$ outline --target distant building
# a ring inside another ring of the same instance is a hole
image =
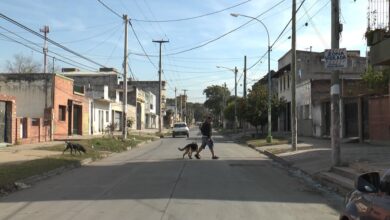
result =
[[[9,74],[5,73],[0,75],[0,94],[8,95],[14,97],[17,104],[16,113],[16,127],[18,132],[17,136],[21,143],[29,143],[66,138],[70,135],[79,135],[88,134],[89,118],[89,106],[83,90],[74,86],[73,80],[64,76],[57,74],[46,74],[38,73],[24,74],[20,73],[14,74]]]
[[[323,52],[297,51],[296,94],[296,98],[298,135],[307,136],[330,136],[330,88],[331,70],[325,69]],[[341,100],[340,104],[341,120],[341,137],[356,137],[363,136],[366,120],[358,115],[367,115],[362,113],[366,105],[359,95],[364,94],[365,89],[361,82],[361,74],[364,73],[366,66],[366,58],[360,56],[360,51],[348,51],[348,68],[344,69],[342,74],[340,74],[341,82]],[[279,131],[291,131],[291,50],[278,60],[279,69],[274,77],[278,79],[278,91],[279,97],[286,99],[287,103],[286,109],[279,117],[279,121],[278,125]]]
[[[75,85],[81,88],[85,88],[86,92],[86,97],[90,99],[89,101],[90,117],[90,122],[89,134],[103,134],[106,130],[113,122],[116,123],[120,122],[120,118],[118,118],[118,113],[122,114],[121,108],[113,110],[111,105],[115,102],[116,96],[116,89],[118,85],[118,74],[116,70],[112,68],[100,68],[99,72],[95,72],[91,71],[87,72],[81,72],[74,68],[63,68],[61,73],[65,76],[73,79]],[[116,124],[116,128],[120,126]]]

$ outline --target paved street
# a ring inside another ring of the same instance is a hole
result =
[[[267,158],[249,148],[240,146],[220,137],[215,138],[215,149],[220,160],[211,160],[209,150],[202,151],[202,160],[181,159],[181,152],[176,149],[194,140],[199,142],[198,131],[193,131],[190,136],[190,141],[185,138],[166,138],[120,154],[116,154],[110,157],[81,168],[72,170],[61,175],[38,183],[30,188],[0,199],[0,219],[37,219],[41,220],[80,219],[222,219],[328,219],[337,219],[338,213],[328,203],[328,199],[310,188],[297,178],[292,176],[285,170],[275,165]]]

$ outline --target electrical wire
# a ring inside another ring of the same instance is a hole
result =
[[[0,12],[0,17],[6,20],[11,23],[16,25],[21,28],[26,30],[31,33],[43,39],[44,39],[48,40],[46,41],[64,50],[92,63],[96,65],[101,67],[105,67],[105,66],[97,62],[78,53],[48,38],[37,32],[20,23],[1,13]]]
[[[132,19],[133,21],[142,22],[149,22],[160,23],[173,22],[177,22],[191,20],[200,18],[208,16],[222,12],[239,6],[247,3],[251,1],[252,0],[248,0],[240,3],[226,8],[212,12],[201,15],[190,17],[177,19],[163,20],[150,20],[136,19]]]
[[[218,40],[240,29],[250,23],[254,21],[252,20],[250,20],[235,28],[213,39],[199,45],[186,49],[177,52],[173,52],[164,54],[164,56],[171,56],[179,54],[184,53],[201,48]],[[265,14],[273,9],[285,1],[286,0],[282,0],[270,8],[260,14],[261,15],[256,16],[256,18],[257,18]],[[132,52],[131,51],[132,54],[140,56],[144,56],[142,53]],[[145,54],[148,56],[153,57],[157,57],[158,55],[150,55]]]
[[[12,38],[4,34],[0,33],[1,36],[5,37],[10,40],[14,42],[22,45],[26,47],[31,49],[32,50],[37,52],[43,54],[43,52],[33,47],[31,47],[31,46],[19,41]],[[72,65],[78,67],[78,66],[63,60],[49,55],[46,55],[51,58],[55,58],[56,60],[60,61],[69,65]],[[92,69],[91,71],[93,71]]]
[[[1,26],[0,27],[0,28],[20,38],[29,43],[39,47],[39,48],[41,47],[40,44],[33,42],[23,37],[8,29]],[[93,69],[94,68],[87,65],[81,63],[68,58],[61,55],[55,52],[50,50],[49,53],[52,53],[60,57],[68,60],[72,62],[76,63],[89,69]],[[15,40],[11,40],[14,41],[15,43]],[[32,48],[30,47],[29,47],[30,49]],[[79,68],[81,67],[79,66],[78,66]],[[21,42],[16,42],[19,43]],[[67,64],[69,64],[68,62]]]

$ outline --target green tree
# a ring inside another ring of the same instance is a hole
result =
[[[369,66],[365,73],[362,76],[362,78],[365,83],[370,91],[370,92],[375,93],[382,93],[380,94],[387,93],[387,92],[389,88],[390,73],[390,69],[380,70],[376,70],[371,66]]]
[[[203,92],[206,96],[206,100],[204,104],[205,107],[209,109],[214,116],[214,118],[219,118],[221,121],[223,111],[227,98],[230,97],[230,91],[225,87],[217,85],[211,85],[213,86],[208,86]]]
[[[248,122],[256,128],[256,132],[258,133],[258,127],[261,127],[262,134],[264,134],[264,126],[268,124],[268,92],[267,85],[258,82],[253,85],[251,90],[249,91],[246,106],[246,110],[245,117]],[[284,99],[279,99],[276,93],[271,98],[271,110],[272,122],[276,121],[281,111],[285,108],[286,102]]]
[[[247,107],[247,100],[241,97],[237,97],[237,118],[239,122],[246,120],[246,115],[248,110]],[[235,105],[234,98],[230,100],[227,105],[223,112],[224,114],[225,119],[227,119],[231,121],[234,121]]]

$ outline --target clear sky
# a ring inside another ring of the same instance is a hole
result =
[[[143,52],[130,27],[129,30],[129,64],[137,80],[159,80],[157,71],[159,46],[151,40],[170,40],[163,47],[163,61],[164,78],[168,83],[168,98],[174,98],[174,87],[181,93],[184,88],[188,90],[189,101],[204,102],[203,89],[210,85],[221,85],[226,82],[230,90],[234,93],[234,74],[228,70],[215,67],[218,66],[230,68],[238,67],[239,73],[238,95],[242,96],[242,70],[246,54],[248,68],[267,52],[267,37],[264,27],[255,21],[217,40],[197,49],[173,55],[164,55],[183,51],[200,45],[211,40],[215,39],[250,20],[244,17],[232,17],[229,13],[238,13],[254,17],[258,16],[269,29],[271,44],[277,38],[291,17],[291,0],[180,0],[101,0],[119,14],[127,14],[132,21],[133,28],[146,52],[151,57],[141,56]],[[1,13],[37,31],[44,25],[50,26],[49,38],[99,63],[122,71],[124,31],[123,21],[96,0],[1,0],[0,5]],[[319,51],[330,48],[330,0],[306,0],[297,15],[297,49]],[[359,0],[341,0],[341,21],[344,26],[340,46],[352,50],[360,50],[363,56],[366,52],[364,35],[367,25],[367,1]],[[32,55],[36,61],[42,62],[43,55],[31,49],[11,41],[0,34],[0,71],[4,71],[6,60],[10,60],[16,54]],[[0,18],[0,33],[22,42],[41,51],[43,40]],[[277,60],[291,48],[291,42],[288,38],[291,33],[291,25],[274,46],[271,55],[271,69],[277,70]],[[248,71],[248,87],[263,76],[267,70],[267,56],[259,63]],[[82,63],[97,70],[98,66],[75,56],[49,43],[49,51]],[[218,13],[198,18],[181,21],[159,22],[143,22],[138,20],[174,20],[194,17],[222,10],[241,3],[241,5]],[[37,44],[32,44],[4,30],[6,29]],[[71,66],[57,61],[56,65],[63,67]],[[297,6],[303,1],[297,0]]]

